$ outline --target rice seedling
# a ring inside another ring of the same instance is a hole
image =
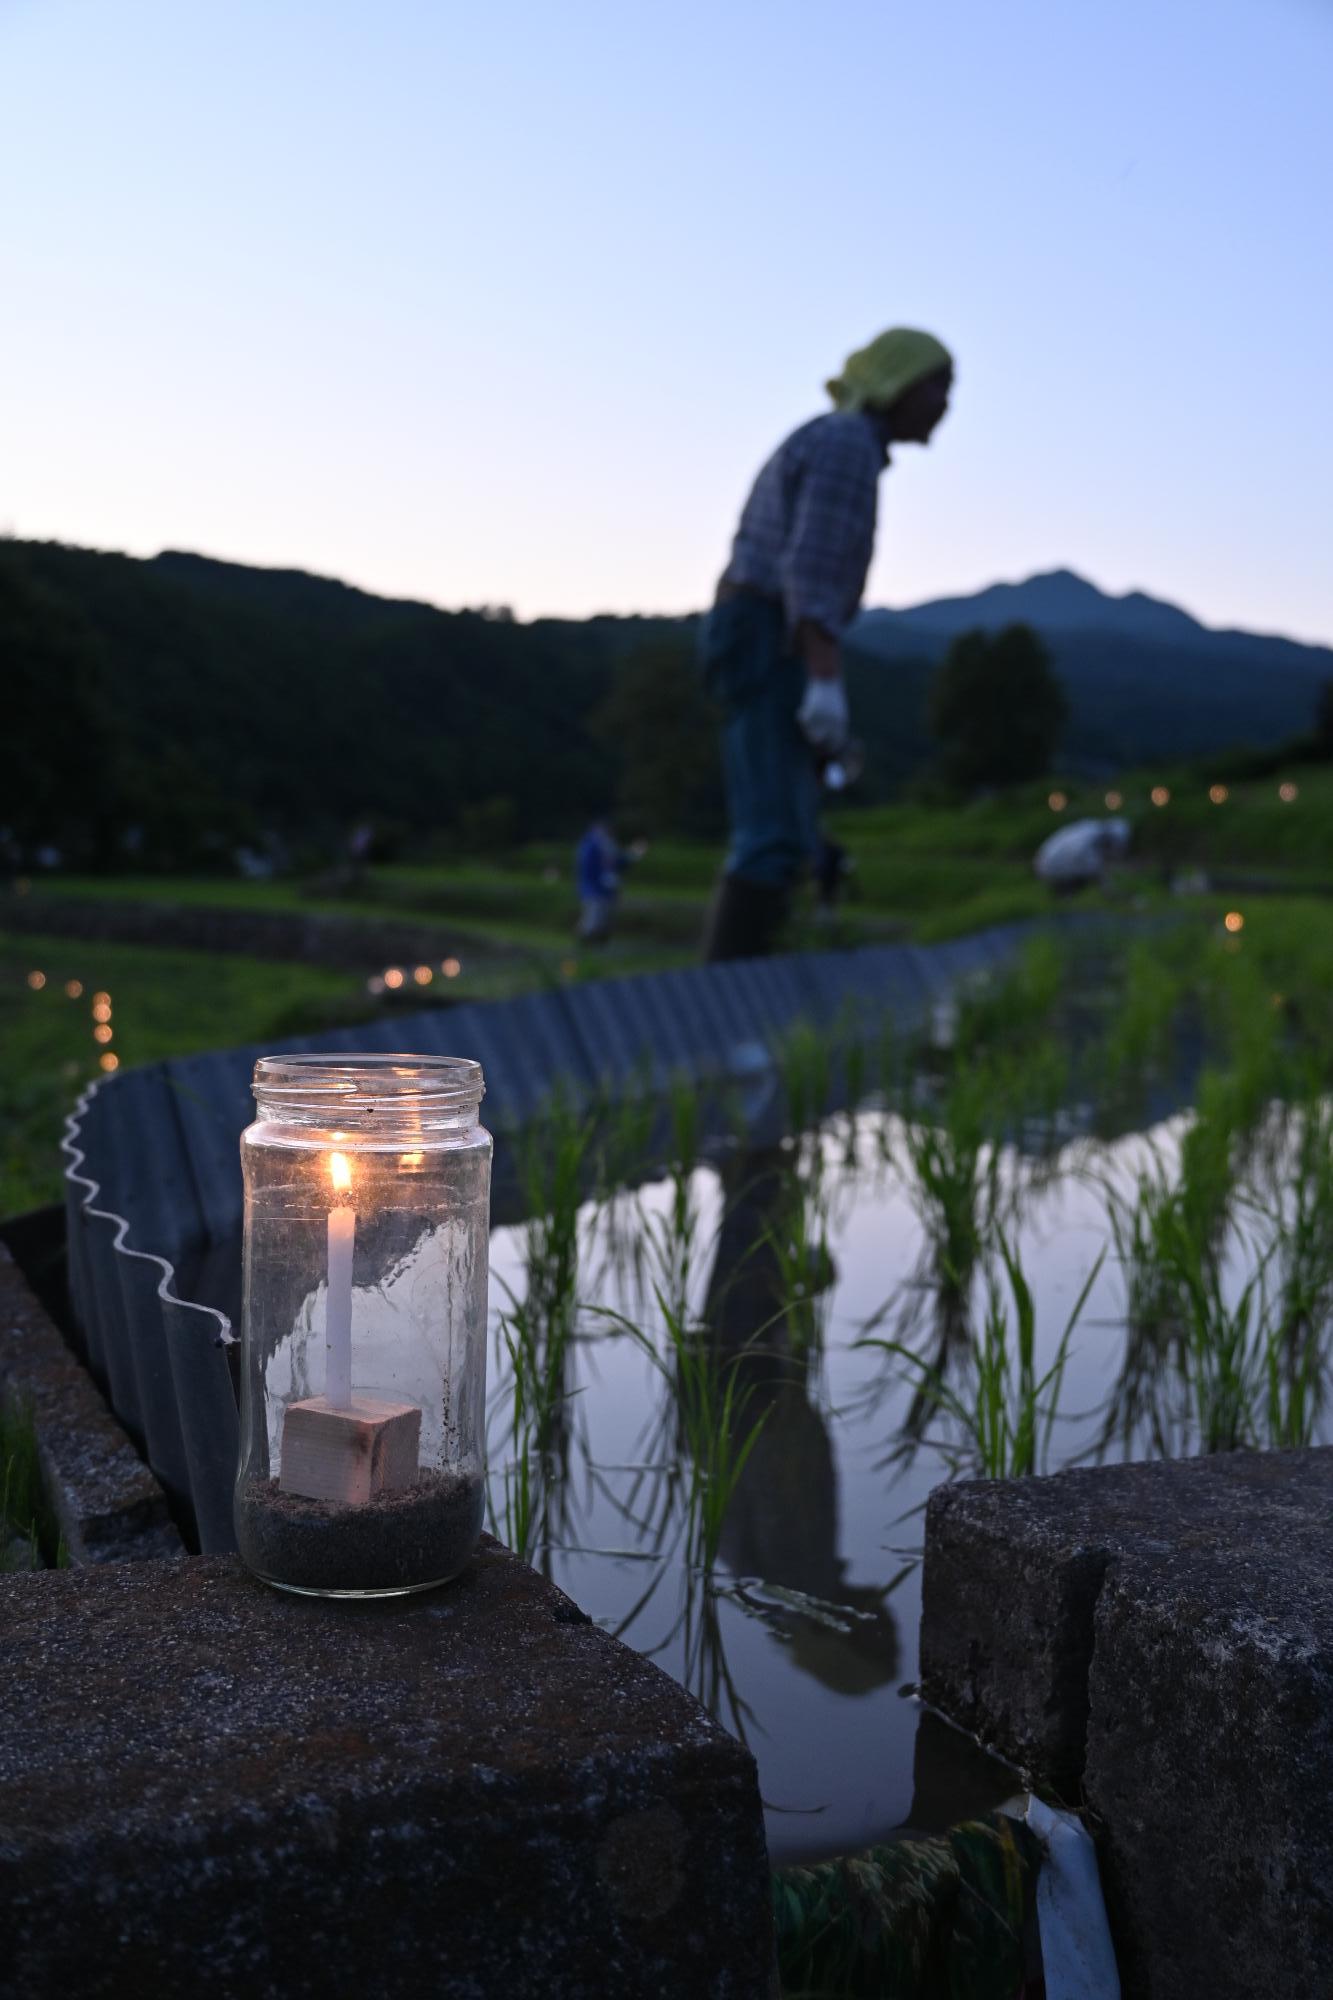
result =
[[[508,1284],[509,1306],[499,1319],[499,1336],[509,1363],[507,1430],[509,1457],[501,1472],[501,1505],[492,1500],[492,1519],[508,1544],[526,1557],[531,1554],[539,1517],[545,1519],[551,1486],[562,1477],[569,1446],[567,1417],[573,1344],[577,1329],[581,1215],[585,1183],[592,1166],[595,1123],[558,1095],[519,1141],[518,1169],[527,1215],[521,1234],[524,1285],[521,1296]]]
[[[489,1499],[493,1530],[506,1545],[526,1561],[531,1558],[536,1521],[534,1469],[535,1441],[520,1382],[520,1369],[511,1330],[502,1324],[502,1331],[509,1353],[515,1381],[511,1410],[510,1455],[500,1470],[502,1505],[497,1508],[494,1491],[494,1472],[490,1484]]]
[[[912,1171],[910,1193],[924,1229],[938,1288],[952,1299],[966,1299],[996,1212],[999,1195],[994,1072],[979,1063],[956,1069],[932,1117],[906,1116],[899,1137]]]
[[[524,1226],[525,1320],[535,1339],[551,1343],[559,1355],[573,1332],[579,1264],[579,1218],[595,1129],[565,1097],[557,1097],[519,1143],[519,1172],[528,1218]]]
[[[603,1292],[608,1278],[614,1278],[622,1296],[639,1297],[644,1287],[646,1265],[642,1209],[633,1188],[653,1158],[662,1119],[662,1099],[652,1088],[651,1069],[645,1064],[637,1071],[624,1096],[608,1099],[595,1133],[596,1189],[595,1238],[599,1261],[586,1287],[591,1295]]]
[[[755,1330],[755,1336],[780,1341],[788,1354],[804,1362],[823,1350],[824,1317],[821,1304],[833,1279],[834,1266],[830,1245],[830,1197],[821,1177],[800,1172],[799,1166],[783,1176],[779,1199],[774,1202],[752,1254],[767,1254],[772,1277],[771,1311]]]
[[[1274,1107],[1266,1123],[1264,1144],[1253,1151],[1237,1212],[1248,1215],[1271,1237],[1283,1318],[1300,1325],[1327,1317],[1333,1306],[1333,1124],[1333,1104],[1315,1086],[1295,1088],[1286,1102]]]
[[[1066,955],[1056,938],[1041,932],[1027,940],[1017,960],[1001,976],[987,978],[967,989],[960,998],[954,1044],[960,1061],[973,1058],[981,1051],[1002,1051],[1011,1056],[1046,1037],[1063,998],[1068,972]]]
[[[1181,1140],[1179,1184],[1176,1199],[1180,1225],[1199,1253],[1215,1262],[1223,1240],[1236,1211],[1240,1174],[1248,1153],[1253,1150],[1256,1123],[1268,1102],[1255,1072],[1208,1070],[1201,1075],[1196,1086],[1194,1115]]]
[[[666,1322],[673,1353],[674,1390],[690,1467],[687,1491],[689,1561],[706,1575],[711,1575],[716,1564],[726,1512],[767,1417],[767,1409],[747,1422],[750,1391],[739,1387],[735,1364],[720,1364],[707,1338],[690,1333],[669,1316]]]
[[[1050,940],[1038,938],[1008,978],[966,998],[951,1064],[932,1099],[911,1085],[898,1095],[903,1124],[898,1140],[911,1168],[909,1191],[920,1216],[938,1288],[956,1313],[964,1305],[1003,1204],[1010,1225],[1025,1198],[1053,1174],[1058,1162],[1068,1081],[1068,1061],[1061,1042],[1050,1033],[1051,1016],[1064,970],[1064,958]],[[1008,1173],[1002,1177],[1002,1143],[1010,1135],[1016,1143]]]
[[[800,1172],[788,1147],[776,1146],[731,1157],[721,1165],[723,1204],[702,1315],[722,1354],[745,1361],[763,1355],[774,1361],[797,1358],[804,1379],[805,1362],[819,1337],[813,1301],[828,1282],[833,1263],[828,1252],[828,1198],[823,1181],[808,1181]]]
[[[666,1338],[665,1351],[647,1330],[622,1315],[602,1310],[633,1338],[667,1385],[681,1473],[686,1523],[686,1558],[689,1565],[709,1577],[715,1569],[726,1512],[768,1414],[762,1411],[753,1421],[746,1421],[752,1390],[740,1387],[735,1356],[722,1356],[708,1333],[683,1321],[659,1288],[654,1295]]]
[[[520,1141],[518,1168],[527,1217],[522,1228],[523,1299],[510,1298],[510,1320],[524,1376],[523,1393],[543,1448],[564,1378],[564,1367],[578,1308],[578,1227],[594,1139],[594,1124],[558,1093]]]
[[[1044,1038],[1016,1055],[1007,1071],[999,1070],[1000,1102],[1008,1101],[1015,1148],[1025,1164],[1027,1190],[1032,1191],[1048,1182],[1058,1165],[1060,1153],[1069,1136],[1068,1106],[1071,1076],[1070,1057],[1062,1041]]]
[[[667,1105],[670,1128],[670,1152],[667,1169],[669,1196],[664,1212],[647,1212],[639,1205],[639,1238],[643,1262],[651,1289],[664,1295],[678,1319],[687,1320],[697,1250],[698,1214],[693,1186],[700,1145],[701,1119],[698,1095],[689,1077],[674,1078]]]
[[[1263,1266],[1253,1273],[1234,1302],[1227,1295],[1216,1264],[1192,1234],[1180,1209],[1167,1213],[1164,1248],[1166,1266],[1177,1282],[1185,1307],[1185,1338],[1181,1350],[1181,1366],[1200,1448],[1207,1453],[1233,1450],[1255,1441],[1261,1398],[1266,1381],[1269,1341],[1262,1324]]]
[[[672,1191],[672,1213],[673,1227],[678,1235],[687,1236],[693,1223],[692,1179],[699,1155],[701,1134],[701,1117],[698,1093],[689,1075],[678,1074],[672,1077],[668,1100],[672,1151],[669,1163]]]
[[[1120,1374],[1110,1398],[1098,1451],[1102,1455],[1117,1439],[1125,1453],[1143,1422],[1149,1422],[1158,1451],[1170,1455],[1161,1419],[1159,1387],[1163,1370],[1184,1338],[1184,1315],[1178,1281],[1166,1262],[1165,1247],[1169,1217],[1174,1211],[1178,1193],[1159,1158],[1150,1167],[1139,1172],[1127,1197],[1109,1189],[1107,1212],[1111,1242],[1124,1282],[1125,1351]]]
[[[794,1025],[777,1049],[776,1057],[786,1101],[788,1128],[793,1134],[805,1133],[822,1119],[829,1105],[832,1088],[832,1068],[829,1050],[829,1038],[825,1032],[808,1023],[800,1022]]]
[[[651,1072],[644,1062],[619,1094],[607,1094],[596,1118],[596,1188],[599,1201],[612,1200],[624,1183],[638,1173],[649,1155],[658,1112],[658,1099],[651,1087]]]
[[[1129,949],[1110,1024],[1098,1053],[1101,1087],[1112,1096],[1123,1094],[1169,1060],[1175,1023],[1187,989],[1181,972],[1148,942],[1140,940]]]
[[[1269,985],[1254,957],[1237,958],[1214,946],[1201,964],[1201,989],[1206,1018],[1233,1076],[1242,1105],[1253,1116],[1260,1100],[1271,1095],[1280,1085],[1283,1072],[1283,1023],[1280,1011],[1272,1008]]]
[[[490,1509],[496,1533],[528,1561],[567,1515],[569,1462],[574,1439],[570,1417],[574,1393],[571,1381],[573,1341],[546,1338],[520,1301],[499,1318],[498,1332],[508,1364],[508,1379],[500,1384],[491,1415],[501,1425],[503,1456],[490,1451]]]
[[[1294,1107],[1286,1122],[1286,1146],[1276,1177],[1272,1205],[1256,1204],[1270,1234],[1270,1257],[1274,1275],[1272,1311],[1268,1323],[1265,1357],[1264,1432],[1269,1444],[1308,1444],[1325,1400],[1326,1352],[1333,1315],[1333,1103],[1313,1094]]]
[[[1294,1341],[1282,1327],[1270,1327],[1265,1338],[1262,1415],[1262,1441],[1271,1448],[1301,1448],[1311,1444],[1324,1401],[1325,1383],[1325,1362],[1321,1345],[1311,1330]]]
[[[869,1065],[869,1054],[864,1041],[858,1033],[852,1032],[842,1048],[843,1077],[846,1107],[846,1122],[843,1165],[850,1171],[856,1168],[858,1161],[858,1142],[861,1112],[866,1094]]]
[[[856,1345],[881,1347],[906,1364],[934,1410],[951,1420],[962,1437],[961,1447],[940,1439],[939,1446],[956,1466],[963,1464],[989,1478],[1028,1476],[1046,1468],[1072,1336],[1105,1258],[1104,1250],[1093,1264],[1058,1341],[1050,1364],[1038,1374],[1035,1300],[1017,1253],[1001,1235],[997,1247],[1010,1294],[1006,1302],[994,1271],[988,1275],[986,1315],[980,1338],[975,1347],[968,1386],[955,1390],[944,1374],[902,1343],[865,1335]]]
[[[529,1311],[526,1301],[514,1301],[500,1320],[500,1331],[510,1363],[515,1434],[521,1426],[539,1453],[550,1454],[562,1441],[564,1430],[564,1408],[571,1392],[569,1379],[574,1320],[573,1313],[553,1323],[543,1321]]]
[[[885,1013],[872,1051],[876,1085],[885,1102],[896,1102],[902,1094],[905,1076],[912,1064],[914,1053],[891,1012]]]

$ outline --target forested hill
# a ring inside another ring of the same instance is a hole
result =
[[[0,826],[23,851],[48,843],[76,862],[196,864],[266,835],[328,849],[361,817],[491,841],[569,833],[614,798],[635,830],[716,833],[721,819],[715,724],[696,684],[692,620],[620,618],[522,623],[486,611],[447,613],[424,604],[387,600],[308,573],[262,570],[174,552],[147,561],[54,545],[0,540],[0,649],[11,756]],[[1141,596],[1113,599],[1066,571],[899,613],[868,612],[853,631],[847,668],[855,725],[868,750],[862,799],[882,799],[929,760],[924,696],[931,670],[960,630],[1024,620],[1043,633],[1071,698],[1064,767],[1087,773],[1240,745],[1269,745],[1309,727],[1321,683],[1333,675],[1333,651],[1238,633],[1212,633],[1175,608]]]
[[[607,800],[615,783],[617,758],[589,725],[609,692],[616,659],[661,629],[644,620],[519,624],[503,617],[387,600],[304,573],[265,571],[172,552],[147,561],[47,544],[0,543],[0,658],[5,659],[9,730],[25,752],[0,820],[76,854],[136,827],[135,849],[198,861],[200,841],[224,846],[268,832],[328,841],[365,813],[415,829],[455,827],[468,809],[483,808],[507,835],[567,829]]]

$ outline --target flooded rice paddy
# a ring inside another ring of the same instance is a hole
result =
[[[1241,1119],[1234,1094],[1209,1108],[1205,1078],[1200,1108],[1114,1140],[1061,1136],[1057,1117],[1034,1148],[983,1140],[984,1123],[941,1107],[938,1124],[910,1123],[882,1106],[833,1117],[804,1139],[696,1163],[682,1144],[674,1171],[655,1182],[576,1203],[567,1186],[545,1214],[492,1238],[491,1523],[595,1618],[691,1689],[757,1756],[774,1863],[860,1847],[903,1827],[936,1828],[1006,1797],[1016,1780],[914,1701],[925,1496],[942,1479],[1324,1437],[1324,1336],[1333,1275],[1327,1120],[1317,1103],[1300,1118],[1257,1099]]]

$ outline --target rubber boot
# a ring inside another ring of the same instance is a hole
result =
[[[705,964],[767,955],[771,952],[787,918],[792,894],[787,885],[760,883],[735,875],[725,873],[719,882],[706,925],[703,946]]]

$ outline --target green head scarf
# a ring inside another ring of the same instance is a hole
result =
[[[953,364],[949,351],[932,334],[907,328],[892,328],[849,356],[840,375],[828,380],[826,387],[838,409],[854,410],[891,404],[899,395],[926,376]]]

